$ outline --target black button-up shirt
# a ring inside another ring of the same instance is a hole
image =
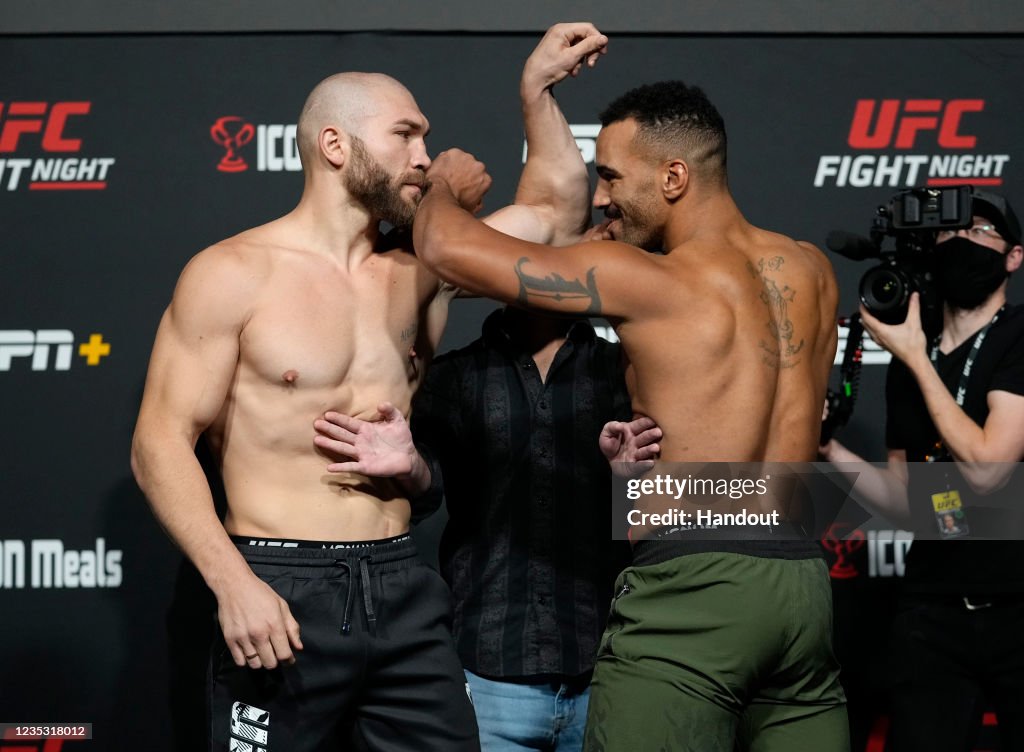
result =
[[[516,345],[503,328],[500,309],[485,321],[482,337],[468,346],[436,358],[414,401],[412,427],[418,444],[427,446],[441,469],[450,519],[441,541],[440,563],[455,599],[453,631],[463,665],[475,673],[495,678],[549,675],[577,676],[592,669],[610,600],[613,577],[629,561],[628,545],[611,541],[611,473],[597,443],[601,428],[609,420],[629,420],[632,414],[622,372],[620,347],[597,337],[587,321],[573,323],[543,382],[530,352]]]

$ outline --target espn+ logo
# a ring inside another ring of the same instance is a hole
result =
[[[74,346],[75,338],[71,330],[53,329],[40,330],[0,330],[0,372],[7,372],[16,369],[21,359],[25,359],[29,370],[37,372],[50,370],[61,371],[70,371],[75,350]],[[111,344],[104,341],[102,333],[91,333],[88,340],[79,344],[77,350],[78,356],[84,358],[87,366],[98,366],[103,358],[109,356],[111,351]]]
[[[972,152],[979,140],[970,127],[985,108],[984,99],[883,99],[861,99],[856,102],[846,143],[851,149],[893,151],[918,149],[922,143],[933,144],[945,153],[836,154],[820,156],[814,180],[814,187],[908,187],[916,185],[941,186],[968,182],[978,186],[1001,186],[1010,155]]]
[[[0,101],[0,190],[13,191],[27,185],[29,190],[106,190],[108,175],[116,160],[112,157],[81,157],[83,141],[80,137],[82,119],[90,114],[93,104],[88,101]],[[41,152],[47,156],[36,156]]]

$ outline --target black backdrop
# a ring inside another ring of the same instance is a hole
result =
[[[489,209],[510,201],[523,157],[517,91],[519,69],[537,35],[369,34],[0,38],[0,407],[5,422],[0,445],[0,722],[92,721],[97,741],[66,743],[67,749],[171,749],[172,728],[169,682],[188,666],[189,651],[169,655],[168,614],[176,587],[186,593],[170,621],[173,635],[207,633],[209,624],[187,579],[179,578],[180,558],[153,521],[129,471],[127,452],[155,328],[183,263],[203,246],[290,210],[302,189],[287,135],[308,90],[322,77],[341,70],[380,70],[409,85],[432,124],[431,151],[457,145],[482,157],[494,177]],[[821,245],[831,229],[866,231],[876,206],[909,181],[910,165],[920,163],[915,182],[941,178],[955,157],[965,174],[1022,203],[1018,125],[1021,121],[1024,50],[1017,38],[682,37],[618,35],[598,69],[560,87],[558,97],[587,154],[598,110],[612,97],[638,83],[676,77],[703,85],[726,119],[730,137],[730,182],[739,204],[753,222]],[[881,656],[889,599],[905,546],[884,530],[860,547],[843,543],[850,567],[834,567],[840,652],[845,659],[859,749],[876,722],[872,691],[886,678]],[[882,366],[866,365],[860,404],[842,439],[871,459],[882,459]],[[490,302],[456,302],[442,350],[473,339]],[[253,138],[236,149],[247,170],[219,171],[227,150],[210,131],[224,117],[227,134],[251,124]],[[836,259],[844,312],[854,311],[857,281],[867,265]],[[865,135],[878,137],[871,149],[850,134],[859,101],[874,108]],[[419,529],[419,541],[430,558],[444,517],[436,517]],[[901,168],[870,174],[882,159]],[[45,578],[47,561],[60,573]]]

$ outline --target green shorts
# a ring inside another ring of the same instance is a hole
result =
[[[618,579],[593,678],[584,749],[589,752],[733,752],[737,749],[761,752],[846,752],[850,747],[844,692],[839,682],[839,667],[833,653],[831,588],[826,565],[821,559],[775,559],[731,553],[701,553],[678,557],[656,565],[627,568]]]

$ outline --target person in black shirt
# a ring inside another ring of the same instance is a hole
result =
[[[936,239],[937,281],[945,302],[942,332],[931,344],[922,330],[916,292],[903,325],[887,326],[860,310],[872,338],[895,355],[886,382],[888,467],[882,471],[860,464],[857,490],[867,503],[892,520],[938,540],[916,540],[908,556],[901,608],[892,628],[896,679],[891,700],[891,748],[896,752],[927,750],[968,751],[981,720],[981,696],[994,705],[1005,750],[1024,750],[1024,651],[1019,638],[1024,625],[1024,545],[1014,541],[952,540],[973,532],[982,537],[998,537],[999,511],[1014,508],[1004,484],[1024,454],[1024,307],[1006,304],[1007,277],[1022,263],[1021,228],[1015,214],[1002,196],[975,190],[973,194],[973,227],[957,232],[940,232]],[[945,488],[934,488],[934,476],[907,463],[954,462]],[[859,462],[861,458],[834,440],[821,449],[824,457],[833,463]]]

